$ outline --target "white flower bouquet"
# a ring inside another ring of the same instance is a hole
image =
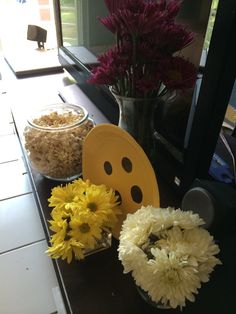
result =
[[[118,249],[120,259],[124,268],[124,273],[131,272],[137,286],[147,293],[153,302],[174,308],[178,307],[183,308],[186,304],[186,300],[194,302],[195,298],[194,294],[197,294],[202,282],[208,282],[210,274],[216,265],[221,263],[219,259],[214,256],[220,251],[213,238],[208,231],[200,226],[205,223],[198,215],[190,211],[181,211],[180,209],[166,208],[155,208],[151,206],[147,206],[140,209],[132,214],[128,214],[126,219],[123,223],[120,235],[120,241]]]

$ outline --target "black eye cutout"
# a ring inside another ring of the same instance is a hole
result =
[[[113,170],[112,167],[111,163],[109,161],[105,161],[104,164],[104,169],[107,175],[111,175]]]
[[[123,169],[128,173],[132,172],[132,163],[130,159],[126,157],[123,157],[121,162],[122,164]]]
[[[143,198],[143,194],[141,189],[136,185],[134,185],[133,187],[132,185],[131,192],[131,196],[134,202],[140,204],[142,202]]]

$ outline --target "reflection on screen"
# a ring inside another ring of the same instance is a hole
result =
[[[108,12],[103,0],[85,0],[60,0],[62,34],[63,46],[68,48],[72,53],[76,52],[76,49],[73,47],[78,47],[82,46],[86,48],[96,55],[97,55],[105,51],[115,43],[115,35],[110,32],[100,23],[99,18],[108,15]]]

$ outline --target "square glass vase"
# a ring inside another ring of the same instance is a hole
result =
[[[112,235],[111,231],[107,231],[103,230],[102,232],[102,236],[100,240],[97,240],[95,247],[92,249],[85,249],[84,252],[85,257],[86,257],[99,252],[107,249],[111,247],[112,241]]]

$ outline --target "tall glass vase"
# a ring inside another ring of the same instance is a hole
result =
[[[156,106],[160,100],[157,98],[148,99],[144,98],[134,98],[121,96],[116,94],[112,92],[118,104],[119,108],[119,127],[127,131],[137,142],[143,149],[148,157],[152,159],[153,150],[154,146],[154,125],[153,121],[154,117],[154,111]]]

